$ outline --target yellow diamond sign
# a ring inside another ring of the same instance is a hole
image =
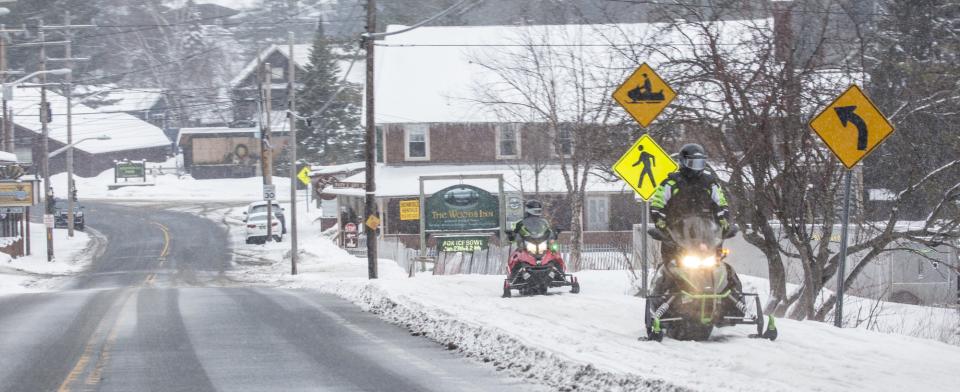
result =
[[[670,88],[650,66],[644,63],[618,88],[613,92],[613,99],[621,105],[642,127],[647,127],[676,96],[675,92]]]
[[[305,185],[310,185],[310,176],[309,178],[310,171],[309,167],[305,167],[298,173],[297,178]]]
[[[640,197],[647,201],[652,197],[658,185],[671,173],[677,170],[678,166],[664,150],[648,135],[642,135],[621,157],[613,167],[615,173],[635,190]]]
[[[894,128],[887,119],[857,85],[852,85],[821,112],[811,120],[809,126],[824,142],[837,157],[847,168],[851,169],[878,146],[893,132]]]
[[[378,226],[379,226],[381,221],[379,217],[375,214],[370,214],[365,222],[366,226],[370,228],[372,230],[377,230]]]

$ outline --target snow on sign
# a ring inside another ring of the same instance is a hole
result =
[[[893,132],[894,128],[887,119],[857,85],[852,85],[821,112],[811,120],[809,126],[824,142],[837,157],[847,168],[851,169],[878,146]]]
[[[613,99],[617,102],[644,128],[650,124],[677,95],[650,66],[644,63],[634,71],[628,79],[612,93]]]
[[[652,197],[658,185],[671,173],[678,169],[678,165],[671,158],[650,136],[645,134],[638,139],[620,158],[613,167],[614,172],[624,181],[632,187],[638,195],[646,201]]]

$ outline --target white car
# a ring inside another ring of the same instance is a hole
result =
[[[245,215],[249,216],[260,213],[266,213],[268,201],[258,201],[248,204],[247,209],[244,213]],[[285,221],[284,210],[278,203],[274,201],[271,208],[276,217],[280,219],[281,233],[286,234],[287,232],[286,223]]]
[[[267,238],[267,213],[256,213],[248,215],[244,220],[246,229],[246,244],[262,244],[266,242]],[[270,223],[272,227],[271,232],[275,241],[281,242],[283,235],[280,226],[280,221],[275,215]]]

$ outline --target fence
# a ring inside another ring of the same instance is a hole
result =
[[[577,266],[570,262],[571,257],[569,236],[562,238],[560,245],[561,254],[571,270],[621,270],[632,269],[637,263],[637,256],[633,250],[632,237],[621,235],[614,235],[605,237],[593,238],[593,242],[585,243],[582,249],[580,262]],[[490,248],[472,253],[438,253],[434,247],[428,248],[427,257],[434,261],[428,265],[415,266],[418,269],[427,269],[438,275],[473,274],[502,275],[506,273],[506,258],[514,247],[498,247],[491,243]],[[378,258],[394,260],[401,269],[408,270],[410,264],[418,260],[419,250],[410,248],[397,235],[388,235],[378,240]],[[357,247],[345,249],[350,253],[358,257],[366,257],[366,236],[360,235]]]

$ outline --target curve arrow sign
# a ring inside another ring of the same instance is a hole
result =
[[[855,113],[857,106],[845,106],[833,108],[842,124],[845,128],[850,121],[856,127],[858,132],[857,141],[857,149],[864,152],[867,148],[868,129],[865,122],[859,115]]]

